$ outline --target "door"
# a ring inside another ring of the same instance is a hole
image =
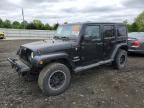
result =
[[[85,30],[84,28],[84,33],[83,38],[81,44],[81,57],[82,63],[86,64],[95,63],[102,59],[103,55],[103,45],[100,29],[100,25],[86,25]]]
[[[115,26],[113,25],[103,25],[103,31],[104,45],[104,59],[107,59],[105,60],[110,59],[111,56],[114,50],[116,42],[116,38],[115,34],[116,36],[115,30]]]

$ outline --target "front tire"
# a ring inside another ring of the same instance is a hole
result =
[[[113,66],[118,69],[122,69],[126,67],[127,63],[127,51],[120,49],[117,54],[114,61],[113,62]]]
[[[44,94],[50,96],[54,96],[58,95],[62,93],[68,88],[70,84],[71,78],[70,70],[63,64],[59,63],[53,63],[47,66],[40,72],[38,80],[38,84],[40,88]]]

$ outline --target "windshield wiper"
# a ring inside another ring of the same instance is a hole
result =
[[[57,36],[54,36],[55,39],[59,39],[61,37]]]
[[[65,36],[54,36],[55,39],[59,39],[66,40],[70,40],[70,38]]]
[[[72,38],[72,35],[71,37],[63,36],[58,35],[60,36],[56,35],[55,34],[54,39],[62,40],[66,41],[73,40],[75,41],[76,40],[76,36]]]
[[[69,40],[70,38],[65,36],[61,36],[63,37],[59,37],[64,40]]]

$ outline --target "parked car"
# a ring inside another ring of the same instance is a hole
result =
[[[5,39],[5,36],[4,32],[0,32],[0,39]]]
[[[39,76],[38,80],[38,84],[41,90],[47,95],[57,95],[62,93],[69,87],[71,80],[71,74],[75,72],[75,73],[90,69],[103,64],[112,63],[117,69],[121,69],[125,67],[127,63],[127,52],[128,48],[127,43],[127,26],[122,23],[78,23],[74,24],[66,24],[59,26],[56,32],[55,36],[53,40],[48,40],[40,41],[23,45],[19,49],[17,53],[20,59],[12,58],[8,58],[8,59],[12,66],[20,75],[25,76],[31,74],[38,74]]]
[[[144,54],[144,32],[131,32],[133,33],[129,33],[128,36],[128,52],[133,53],[135,53]]]

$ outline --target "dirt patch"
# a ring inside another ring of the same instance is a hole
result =
[[[144,108],[144,56],[140,55],[130,55],[128,59],[128,65],[126,69],[120,70],[116,70],[111,67],[106,65],[98,67],[94,69],[78,74],[72,76],[72,83],[69,89],[63,94],[58,96],[52,97],[47,97],[42,94],[37,84],[37,81],[31,82],[27,82],[20,78],[17,74],[13,72],[9,64],[6,59],[10,56],[15,56],[16,51],[22,43],[23,44],[28,43],[37,40],[12,40],[14,41],[6,40],[0,40],[0,108],[56,108]]]

